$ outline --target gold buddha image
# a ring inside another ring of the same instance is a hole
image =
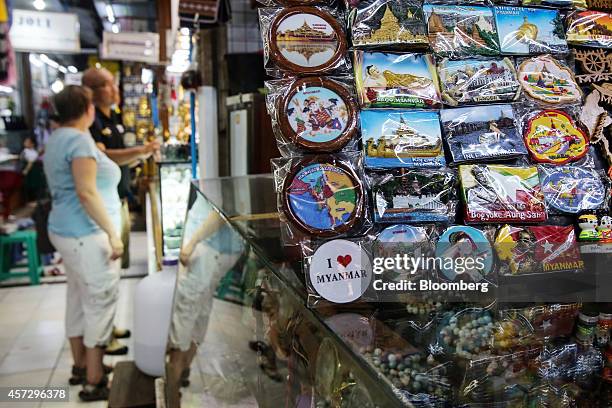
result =
[[[536,40],[538,35],[538,27],[534,24],[530,23],[527,16],[522,17],[524,20],[522,25],[518,29],[515,34],[516,40],[520,42],[527,43]]]

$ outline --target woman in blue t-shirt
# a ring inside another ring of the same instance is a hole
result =
[[[121,175],[119,167],[96,147],[88,129],[94,121],[95,109],[92,103],[92,92],[87,88],[76,86],[68,86],[53,98],[61,126],[52,133],[47,144],[43,164],[52,199],[52,209],[49,216],[48,225],[50,240],[63,258],[67,278],[66,333],[69,340],[74,361],[70,384],[83,383],[84,387],[78,396],[85,401],[108,399],[108,390],[106,374],[111,369],[102,365],[104,348],[110,340],[117,303],[119,278],[119,259],[124,249],[118,233],[120,229],[120,203],[117,188]]]

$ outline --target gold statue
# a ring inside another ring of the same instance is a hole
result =
[[[537,37],[538,33],[538,28],[536,25],[529,22],[527,16],[524,16],[524,21],[517,31],[515,37],[517,41],[524,42],[535,41]]]

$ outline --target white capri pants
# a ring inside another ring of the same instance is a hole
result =
[[[83,336],[84,345],[89,348],[106,345],[110,341],[117,304],[119,280],[120,260],[110,261],[111,249],[107,235],[103,232],[78,238],[64,237],[49,232],[50,240],[62,257],[67,279],[67,295],[65,321],[66,337],[76,337]]]

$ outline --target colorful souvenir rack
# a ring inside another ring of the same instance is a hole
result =
[[[284,244],[301,248],[309,306],[356,302],[385,302],[372,288],[374,260],[398,256],[483,257],[484,263],[462,268],[444,265],[416,268],[413,273],[386,267],[389,282],[398,284],[422,276],[441,282],[501,285],[501,280],[555,273],[582,273],[586,270],[577,241],[597,242],[603,248],[612,241],[612,218],[610,214],[610,180],[612,157],[608,113],[612,107],[612,17],[605,1],[587,5],[581,0],[513,0],[492,3],[436,0],[347,0],[341,5],[324,1],[270,3],[259,12],[267,72],[279,79],[266,82],[269,110],[282,158],[273,161]],[[365,355],[415,406],[488,406],[493,401],[511,406],[534,406],[595,396],[587,382],[600,373],[604,360],[592,341],[571,334],[579,305],[534,305],[521,310],[475,306],[459,313],[452,305],[421,299],[408,302],[407,313],[424,312],[431,321],[442,321],[432,342],[421,345],[421,355],[392,354],[380,348],[365,349]],[[447,364],[463,367],[463,385],[454,383],[455,392],[448,392]],[[545,370],[561,354],[566,375],[559,379]],[[538,331],[558,328],[547,335]]]

